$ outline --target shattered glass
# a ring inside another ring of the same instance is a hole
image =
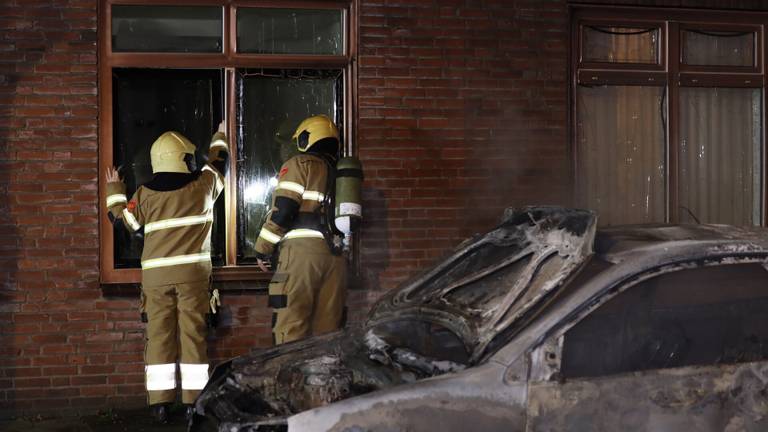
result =
[[[237,103],[236,118],[238,134],[237,158],[238,206],[238,263],[255,262],[255,244],[271,203],[272,193],[277,183],[277,175],[283,163],[298,152],[292,136],[299,123],[309,116],[323,114],[333,118],[343,135],[343,72],[339,70],[279,69],[239,69],[236,78],[236,99]]]
[[[343,9],[298,9],[252,8],[238,7],[237,12],[237,51],[243,53],[266,54],[344,55]]]

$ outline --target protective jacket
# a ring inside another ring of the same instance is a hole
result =
[[[209,162],[199,171],[183,176],[188,183],[176,190],[157,190],[148,185],[140,186],[129,202],[126,198],[125,185],[121,182],[108,183],[106,201],[113,223],[125,225],[130,232],[140,232],[143,228],[144,244],[141,260],[143,285],[159,285],[207,280],[211,273],[210,244],[214,202],[223,189],[228,156],[226,137],[223,133],[217,133],[213,137],[209,152]]]
[[[325,239],[321,231],[319,215],[323,211],[322,204],[326,197],[328,185],[329,163],[320,155],[308,153],[294,156],[283,164],[279,173],[278,183],[274,192],[271,210],[260,232],[256,245],[256,253],[267,258],[273,254],[275,247],[281,240],[295,238],[310,238]]]

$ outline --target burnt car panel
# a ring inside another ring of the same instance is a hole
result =
[[[588,258],[592,251],[597,216],[593,212],[555,207],[528,207],[518,210],[507,210],[500,226],[459,246],[453,254],[426,273],[382,298],[372,309],[368,325],[390,319],[394,315],[414,317],[428,317],[459,334],[465,342],[473,360],[477,361],[491,340],[536,306]]]
[[[505,382],[503,378],[507,368],[494,362],[489,362],[469,370],[428,379],[410,385],[361,396],[302,413],[289,418],[289,430],[349,432],[355,431],[378,432],[413,430],[502,430],[512,432],[523,431],[527,387],[523,380],[513,383]]]
[[[602,285],[603,295],[598,302],[578,311],[578,318],[562,320],[558,329],[533,351],[529,393],[528,430],[601,431],[628,430],[677,431],[684,427],[707,431],[764,431],[768,423],[768,301],[768,272],[765,267],[766,252],[758,253],[759,244],[749,242],[744,244],[720,245],[689,253],[689,260],[680,260],[679,250],[674,253],[675,260],[631,276],[615,287]]]
[[[718,226],[659,226],[613,228],[595,233],[595,217],[591,212],[550,207],[533,207],[507,212],[500,226],[459,246],[450,257],[399,290],[384,297],[375,305],[366,325],[233,359],[231,367],[213,377],[195,405],[199,414],[191,430],[205,430],[203,418],[211,422],[211,430],[241,431],[274,430],[306,431],[425,430],[428,419],[441,423],[440,430],[466,430],[466,418],[477,418],[486,430],[556,430],[579,414],[576,410],[548,423],[541,414],[573,405],[588,410],[571,399],[588,396],[578,385],[591,389],[606,377],[568,378],[561,365],[565,332],[628,287],[657,276],[686,269],[742,263],[765,264],[768,253],[768,231]],[[765,416],[759,401],[765,399],[765,384],[760,393],[748,393],[755,401],[748,414],[734,416],[723,403],[720,412],[708,405],[706,419],[718,412],[749,428],[763,424]],[[631,430],[670,430],[690,413],[683,410],[670,417],[674,404],[659,411],[650,410],[656,423],[627,423]],[[738,394],[689,377],[690,385],[713,397],[735,399]],[[616,413],[604,413],[605,430],[621,429]],[[711,378],[725,385],[740,385],[746,378],[754,389],[758,382],[744,375],[734,380]],[[541,391],[560,399],[561,405],[541,400]],[[669,390],[671,396],[687,385],[683,378]],[[607,395],[613,389],[631,394],[631,388],[614,389],[613,384],[597,395]],[[668,376],[669,372],[654,370],[635,374]],[[729,370],[727,366],[716,366],[707,377]],[[768,341],[757,335],[756,345],[768,346]],[[749,370],[764,371],[764,361]],[[663,379],[642,384],[663,386]],[[594,396],[591,403],[609,403]],[[690,371],[691,366],[669,370]],[[631,417],[631,406],[623,412]]]
[[[768,363],[762,362],[714,367],[692,367],[656,370],[607,378],[569,380],[562,383],[554,381],[531,384],[529,392],[528,431],[613,431],[618,430],[635,431],[674,432],[685,430],[708,432],[755,432],[768,430],[768,398],[765,391],[768,386]]]

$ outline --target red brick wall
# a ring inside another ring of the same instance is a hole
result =
[[[768,4],[763,0],[569,0],[569,3],[582,3],[611,5],[634,6],[649,6],[670,7],[693,8],[726,9],[735,10],[752,10],[763,11],[768,10]]]
[[[371,300],[444,253],[468,235],[493,225],[506,205],[566,202],[569,188],[566,110],[566,9],[564,0],[404,0],[398,1],[362,0],[359,70],[359,150],[366,169],[365,197],[366,217],[361,250],[362,290],[351,293],[355,319],[360,319]],[[135,291],[126,295],[98,284],[96,0],[0,0],[0,412],[37,411],[50,408],[94,408],[143,403],[142,324],[137,321]],[[269,343],[269,312],[264,294],[231,291],[226,294],[226,324],[212,336],[211,351],[215,359],[227,358]]]
[[[361,40],[359,71],[359,149],[366,171],[366,218],[362,251],[363,273],[368,287],[389,289],[430,263],[471,234],[492,226],[507,206],[566,202],[569,188],[569,167],[567,145],[567,12],[564,0],[491,0],[481,1],[445,0],[379,1],[363,1],[360,20]]]
[[[131,322],[124,320],[125,309],[133,307],[131,301],[102,299],[98,282],[96,102],[96,18],[94,1],[6,0],[0,6],[0,290],[0,407],[38,409],[55,405],[82,405],[101,401],[106,394],[126,396],[140,391],[141,382],[121,374],[127,365],[141,358],[141,339]]]

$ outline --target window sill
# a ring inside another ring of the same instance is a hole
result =
[[[264,272],[255,266],[227,266],[225,267],[214,267],[213,272],[213,281],[218,282],[243,281],[269,281],[272,276],[271,272]],[[141,269],[113,269],[101,272],[101,284],[136,284],[141,283]]]

